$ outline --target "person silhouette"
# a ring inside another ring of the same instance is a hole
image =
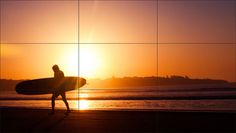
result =
[[[52,112],[49,114],[54,114],[55,104],[55,100],[60,94],[62,98],[62,99],[65,104],[67,108],[67,112],[65,113],[66,115],[70,113],[70,110],[69,105],[66,99],[65,86],[63,82],[64,80],[64,75],[63,71],[60,70],[58,65],[53,65],[52,70],[53,68],[54,74],[54,79],[56,80],[57,84],[55,88],[55,92],[54,90],[51,100]]]

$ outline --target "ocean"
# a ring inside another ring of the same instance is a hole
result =
[[[71,109],[76,110],[141,110],[139,111],[146,110],[154,111],[152,110],[187,111],[214,111],[227,112],[236,111],[236,86],[229,84],[214,85],[190,85],[168,86],[155,86],[133,87],[111,88],[91,88],[88,86],[83,87],[78,90],[67,92],[66,95]],[[51,94],[43,95],[22,95],[18,94],[14,91],[1,91],[0,96],[0,107],[15,107],[34,108],[38,108],[51,109]],[[64,104],[59,96],[56,102],[56,109],[66,109]]]

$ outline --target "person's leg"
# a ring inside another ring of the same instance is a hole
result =
[[[53,114],[54,112],[55,106],[55,102],[56,94],[54,92],[51,99],[52,112]]]
[[[52,110],[51,114],[53,114],[55,110],[55,100],[59,95],[59,93],[55,92],[54,92],[52,96],[51,101]]]
[[[61,93],[62,99],[64,102],[67,108],[67,111],[70,111],[69,105],[66,99],[66,96],[65,92],[63,92]]]

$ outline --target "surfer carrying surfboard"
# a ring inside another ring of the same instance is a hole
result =
[[[54,88],[55,90],[53,93],[51,100],[52,110],[51,114],[54,114],[55,104],[55,100],[60,94],[62,98],[62,99],[65,104],[67,108],[67,112],[64,114],[68,114],[70,111],[69,105],[66,99],[65,87],[64,80],[64,75],[63,71],[60,70],[58,65],[54,65],[52,68],[54,72],[54,78],[57,82],[57,86]]]

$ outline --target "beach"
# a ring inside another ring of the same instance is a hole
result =
[[[59,132],[63,133],[67,132],[90,133],[104,133],[108,132],[123,133],[148,133],[161,132],[165,133],[176,132],[211,132],[232,133],[236,132],[236,112],[215,112],[183,111],[159,110],[154,111],[136,110],[77,110],[72,110],[68,116],[64,114],[65,110],[56,110],[55,115],[49,115],[50,110],[48,109],[19,108],[14,107],[8,108],[1,108],[1,122],[0,133],[17,132]]]

